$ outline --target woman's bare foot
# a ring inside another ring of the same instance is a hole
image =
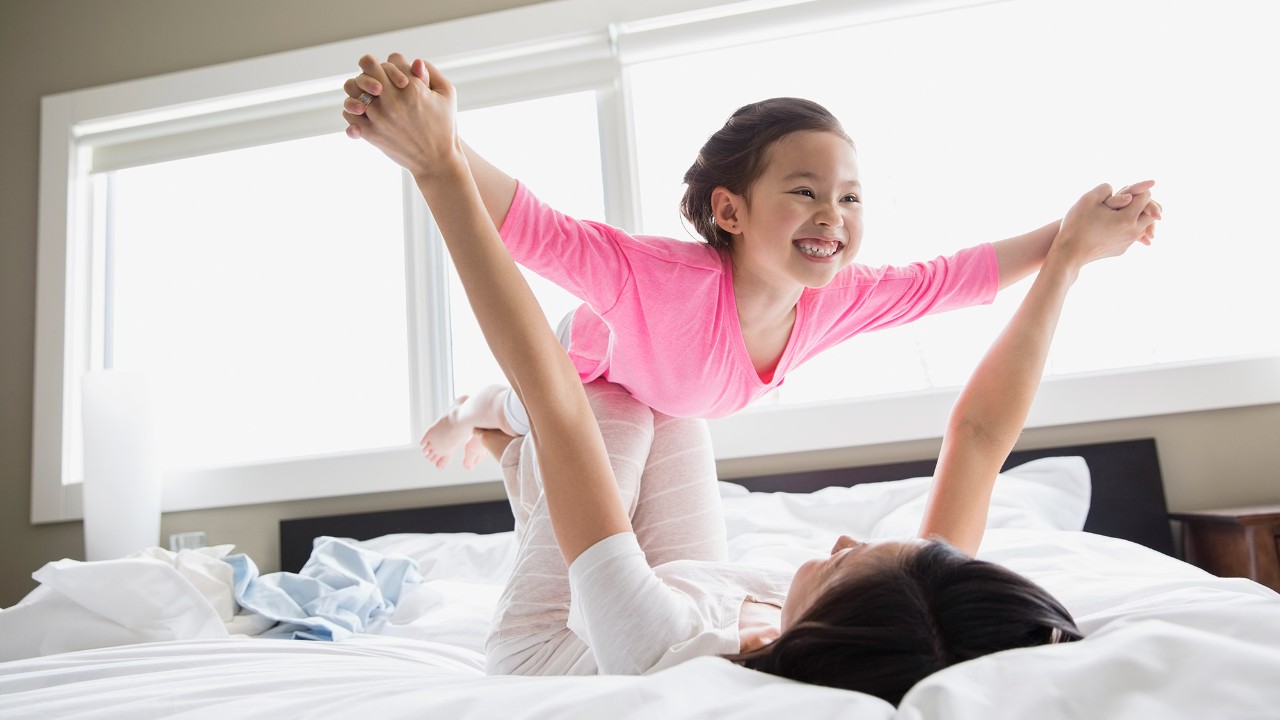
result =
[[[497,384],[486,387],[474,395],[458,397],[447,413],[435,422],[425,433],[420,443],[424,457],[438,468],[444,468],[460,448],[464,451],[464,467],[471,469],[484,457],[485,449],[473,432],[477,429],[498,429],[511,435],[503,410],[505,394],[512,391],[508,388]]]

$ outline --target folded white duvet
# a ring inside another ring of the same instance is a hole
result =
[[[222,638],[238,630],[258,632],[262,626],[251,620],[237,620],[236,605],[232,595],[230,567],[221,559],[232,547],[226,545],[174,553],[155,547],[118,560],[85,562],[66,559],[49,563],[32,575],[41,585],[16,605],[0,613],[0,661],[74,650],[113,646],[160,640]]]

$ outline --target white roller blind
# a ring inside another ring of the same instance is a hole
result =
[[[281,91],[233,98],[216,98],[205,103],[161,108],[83,124],[74,130],[80,147],[89,151],[91,173],[98,173],[340,132],[347,126],[341,115],[345,76],[310,83],[304,88],[293,88],[289,97],[280,98]],[[463,58],[444,58],[439,64],[459,90],[462,110],[607,86],[613,82],[618,72],[609,32],[601,31],[542,44]]]
[[[608,86],[617,80],[620,65],[807,33],[1008,0],[758,0],[619,21],[590,30],[580,30],[532,42],[486,47],[481,37],[469,51],[433,59],[458,87],[462,110]],[[80,146],[90,152],[89,172],[97,173],[338,132],[346,126],[340,115],[343,76],[251,96],[211,99],[206,102],[134,112],[126,117],[99,119],[74,129]]]
[[[327,134],[342,131],[346,125],[339,112],[345,93],[335,90],[310,96],[206,113],[177,119],[143,122],[133,126],[87,135],[80,141],[92,151],[90,172],[98,173]]]
[[[618,53],[624,63],[629,64],[828,31],[836,29],[989,4],[1004,3],[1012,0],[800,0],[763,0],[758,2],[746,2],[624,23],[616,29]]]

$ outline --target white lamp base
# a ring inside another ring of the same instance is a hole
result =
[[[161,476],[157,452],[154,402],[148,377],[142,373],[112,370],[87,372],[82,379],[84,454],[83,514],[87,561],[115,559],[158,544],[160,533]]]

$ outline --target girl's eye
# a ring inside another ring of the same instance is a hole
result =
[[[852,194],[847,194],[842,199],[843,202],[847,202],[860,203],[860,197],[856,195]]]
[[[800,189],[794,192],[803,196],[812,198],[814,195],[813,191],[809,189]]]

